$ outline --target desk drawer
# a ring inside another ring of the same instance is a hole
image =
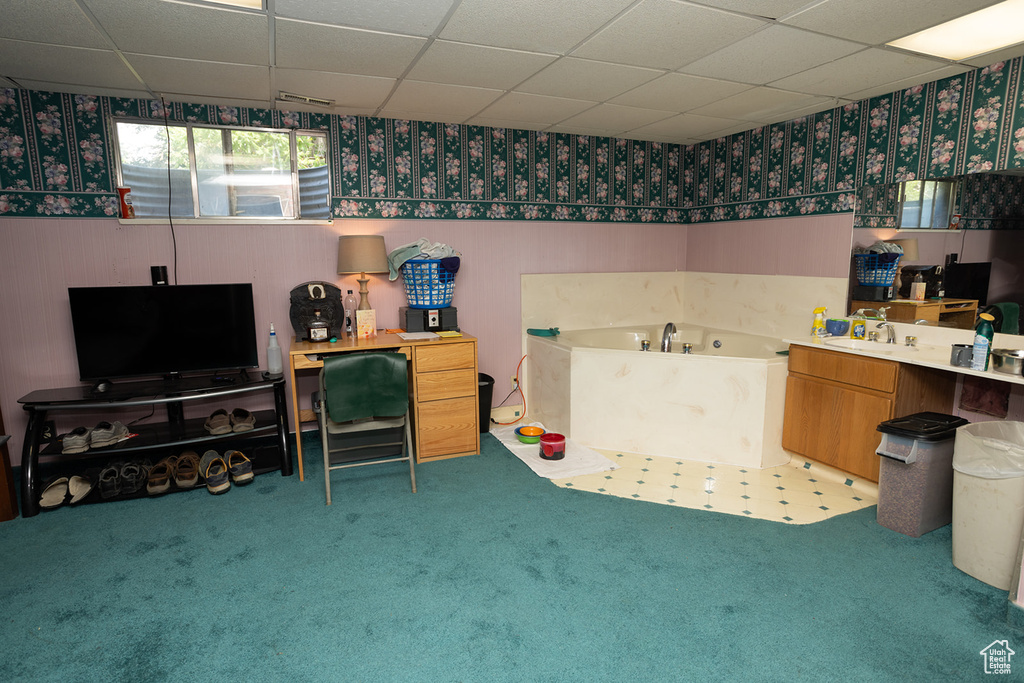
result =
[[[426,345],[419,347],[415,347],[415,368],[418,373],[467,368],[471,369],[475,367],[475,346],[471,341],[462,343],[446,343]]]
[[[416,455],[418,462],[432,458],[471,454],[478,452],[479,445],[478,423],[478,407],[475,398],[469,397],[423,403],[418,404],[416,426],[418,447]]]
[[[416,392],[417,401],[430,401],[461,397],[471,397],[475,395],[476,389],[477,377],[473,369],[469,369],[424,373],[419,373],[415,376]]]

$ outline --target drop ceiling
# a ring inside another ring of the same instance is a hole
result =
[[[961,73],[1024,53],[1024,44],[958,62],[887,48],[884,43],[989,5],[997,0],[587,0],[265,0],[263,10],[234,9],[214,2],[155,0],[0,0],[0,86],[41,90],[386,117],[621,137],[686,144],[726,135]],[[277,101],[282,91],[334,102],[328,108]]]

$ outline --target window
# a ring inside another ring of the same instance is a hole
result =
[[[953,214],[954,200],[956,192],[956,180],[936,180],[922,181],[908,181],[901,184],[900,214],[899,229],[950,229],[950,220]]]
[[[131,188],[133,205],[137,217],[330,219],[330,198],[326,132],[248,128],[224,128],[198,124],[160,123],[118,120],[115,124],[119,162],[120,184]]]

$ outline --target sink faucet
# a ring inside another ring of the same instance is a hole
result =
[[[676,333],[676,326],[671,322],[666,324],[663,333],[661,347],[661,352],[671,352],[671,336]]]
[[[895,329],[891,323],[885,322],[884,321],[877,324],[875,328],[880,329],[885,328],[887,332],[887,337],[886,344],[895,344],[896,340]]]
[[[860,308],[852,315],[857,316],[865,316],[869,313],[874,317],[884,321],[886,318],[885,310],[889,307],[884,307],[880,310],[872,308]]]

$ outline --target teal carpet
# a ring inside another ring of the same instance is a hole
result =
[[[1,681],[793,681],[958,681],[984,678],[980,650],[998,638],[1024,654],[1024,634],[1007,624],[1007,595],[960,572],[950,564],[950,526],[914,540],[876,525],[874,507],[814,525],[794,526],[557,488],[534,474],[488,434],[481,455],[418,466],[419,493],[411,494],[404,463],[345,471],[334,477],[334,506],[325,507],[318,444],[305,438],[307,482],[270,473],[216,498],[203,490],[151,499],[61,509],[0,524]]]

